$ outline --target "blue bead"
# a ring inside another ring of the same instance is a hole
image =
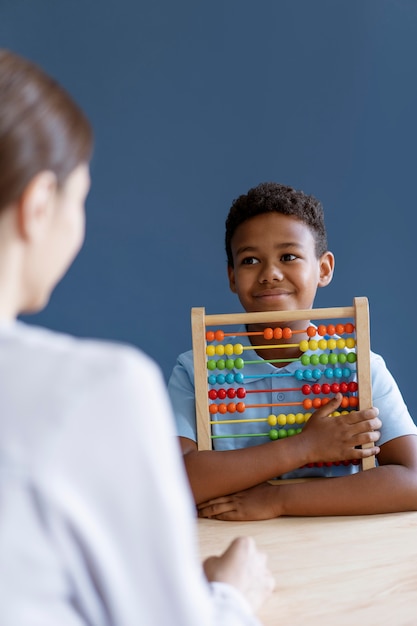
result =
[[[334,368],[334,377],[339,379],[342,378],[343,372],[342,368],[338,367]]]
[[[333,378],[333,369],[331,368],[326,368],[324,372],[325,377],[331,379]]]
[[[217,381],[217,377],[214,375],[210,375],[208,378],[208,384],[211,385],[215,385]]]
[[[303,376],[305,380],[312,380],[313,377],[312,372],[311,370],[307,369],[306,371],[305,369]]]
[[[295,372],[295,378],[300,381],[304,379],[303,375],[303,371],[299,369],[298,368]]]
[[[243,374],[239,372],[235,374],[234,379],[236,383],[240,383],[240,384],[244,382],[244,378]]]
[[[234,374],[230,372],[226,376],[226,381],[228,384],[232,384],[234,381]]]
[[[217,377],[217,383],[220,384],[224,384],[225,382],[225,376],[222,374],[218,374]]]

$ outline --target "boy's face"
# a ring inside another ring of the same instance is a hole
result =
[[[237,294],[244,309],[248,312],[308,309],[312,308],[317,288],[328,284],[333,276],[334,259],[332,253],[326,252],[319,260],[316,256],[314,236],[308,226],[296,218],[278,213],[266,213],[254,217],[241,224],[236,230],[232,238],[231,244],[234,266],[228,268],[230,287],[233,292]]]

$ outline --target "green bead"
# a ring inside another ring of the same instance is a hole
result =
[[[225,361],[224,359],[221,359],[217,360],[217,367],[220,371],[221,370],[225,369]]]
[[[336,353],[332,353],[330,354],[329,355],[329,363],[332,364],[337,364],[338,358],[337,359],[338,355]]]
[[[328,356],[330,356],[326,353],[322,353],[319,358],[320,363],[324,365],[328,364],[329,359]]]
[[[356,353],[352,352],[347,354],[347,361],[350,363],[352,363],[356,362],[357,358],[357,357]]]
[[[340,353],[339,356],[339,363],[343,364],[346,363],[347,359],[347,355],[344,353]]]
[[[244,360],[240,357],[236,359],[235,360],[234,364],[237,369],[242,369],[244,366]]]
[[[277,440],[279,437],[279,433],[277,429],[271,429],[269,432],[269,436],[271,440]]]
[[[307,354],[303,354],[301,357],[301,363],[304,365],[309,365],[310,363],[310,358]]]
[[[207,363],[207,368],[210,370],[215,370],[216,368],[216,361],[214,360],[208,360]]]
[[[312,354],[310,358],[310,363],[313,365],[318,365],[319,363],[319,355],[315,354]]]
[[[278,433],[278,437],[281,439],[282,438],[286,438],[287,436],[287,431],[284,429],[279,429]]]
[[[234,359],[227,359],[225,365],[226,365],[226,369],[230,370],[233,369],[234,365]]]

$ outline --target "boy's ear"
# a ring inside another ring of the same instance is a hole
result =
[[[320,267],[320,274],[319,278],[318,287],[324,287],[328,285],[331,281],[333,276],[334,270],[335,261],[333,253],[327,250],[322,256],[319,261]]]
[[[55,195],[57,188],[57,182],[56,175],[50,171],[42,171],[33,178],[26,187],[19,200],[18,205],[18,225],[21,236],[25,239],[39,238],[43,233],[53,213]]]
[[[229,286],[230,288],[233,293],[236,293],[235,278],[234,268],[229,265],[228,266],[227,268],[229,280]]]

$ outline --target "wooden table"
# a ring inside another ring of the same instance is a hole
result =
[[[264,626],[385,626],[417,626],[417,512],[384,515],[319,518],[280,518],[272,520],[252,522],[226,522],[202,519],[198,520],[201,558],[222,552],[235,536],[252,535],[260,548],[268,554],[269,565],[276,579],[276,590],[258,614]]]

